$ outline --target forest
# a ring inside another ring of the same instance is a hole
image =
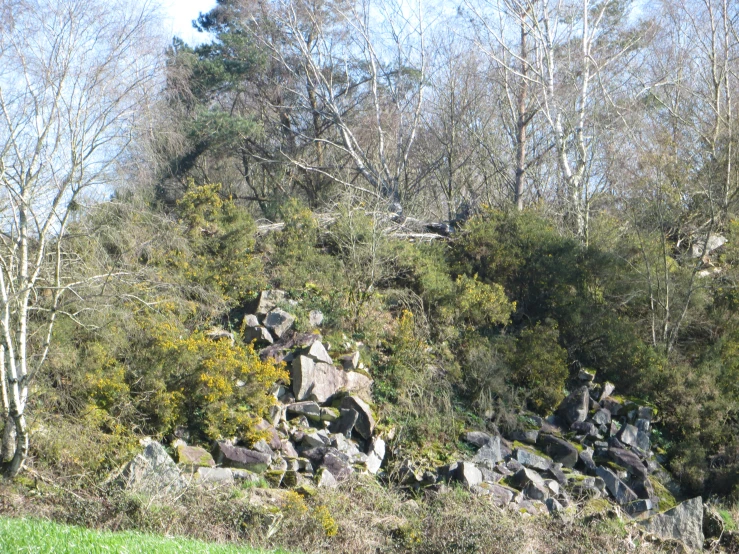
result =
[[[51,518],[107,529],[134,529],[170,533],[166,518],[176,518],[175,532],[212,540],[250,540],[255,546],[354,552],[473,552],[493,547],[483,541],[457,550],[442,545],[444,517],[459,534],[473,533],[458,516],[464,501],[453,491],[446,504],[430,501],[399,525],[378,524],[390,548],[334,542],[350,533],[336,514],[355,501],[381,511],[405,502],[403,476],[410,462],[420,473],[471,453],[460,437],[473,429],[504,436],[525,430],[525,413],[546,417],[560,407],[586,373],[615,386],[622,400],[652,409],[651,445],[658,463],[671,475],[684,498],[701,496],[739,517],[739,128],[739,3],[728,0],[461,0],[457,3],[413,0],[222,0],[192,23],[207,39],[195,47],[162,32],[162,15],[152,0],[0,0],[0,357],[2,461],[0,512],[20,515],[31,509],[1,498],[33,498]],[[245,515],[232,506],[219,512],[217,529],[201,527],[195,499],[178,518],[110,489],[112,473],[133,457],[143,436],[168,444],[178,438],[207,448],[229,437],[250,445],[266,437],[262,423],[279,403],[275,391],[290,385],[290,362],[268,357],[248,318],[265,291],[276,291],[296,333],[318,334],[333,358],[358,352],[361,374],[372,381],[370,404],[387,449],[379,491],[352,483],[319,507],[289,496],[282,527],[255,532],[231,524]],[[582,551],[606,551],[604,536],[623,530],[585,527],[578,531],[596,541]],[[498,538],[514,531],[496,519]]]

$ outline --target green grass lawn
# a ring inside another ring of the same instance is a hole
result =
[[[179,538],[169,538],[132,532],[100,532],[73,526],[63,525],[40,519],[0,518],[0,554],[18,553],[59,554],[75,553],[95,554],[102,553],[129,554],[167,554],[171,553],[184,554],[266,554],[266,551],[230,545],[220,545]],[[283,551],[275,551],[275,554],[288,554]]]

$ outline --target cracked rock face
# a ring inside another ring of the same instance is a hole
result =
[[[700,496],[684,502],[662,514],[656,515],[641,523],[647,531],[664,539],[672,539],[680,541],[693,550],[700,552],[703,548],[704,538],[702,525],[703,521],[703,503]]]

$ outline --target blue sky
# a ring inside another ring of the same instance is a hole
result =
[[[192,28],[192,20],[197,19],[199,12],[206,12],[216,5],[216,0],[159,0],[163,11],[167,20],[167,25],[171,26],[171,35],[177,35],[191,45],[207,40],[206,36]]]

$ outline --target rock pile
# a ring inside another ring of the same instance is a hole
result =
[[[194,480],[202,484],[232,484],[241,480],[255,481],[264,479],[273,486],[299,487],[306,486],[332,487],[355,472],[378,473],[385,457],[385,442],[374,434],[376,423],[370,404],[372,380],[360,365],[358,351],[344,356],[336,366],[319,333],[298,333],[292,328],[296,318],[277,306],[287,300],[284,291],[263,291],[253,307],[254,313],[244,316],[244,338],[264,347],[259,354],[264,358],[271,357],[290,365],[291,386],[276,386],[273,391],[277,401],[268,420],[263,420],[257,427],[267,437],[252,444],[238,439],[216,441],[212,450],[190,446],[178,438],[173,444],[177,460],[176,466],[159,444],[156,452],[169,458],[167,466],[169,480],[181,483],[180,475],[191,475]],[[323,314],[314,310],[309,318],[311,324],[316,327],[322,322]],[[132,462],[134,469],[146,466],[139,457]]]

